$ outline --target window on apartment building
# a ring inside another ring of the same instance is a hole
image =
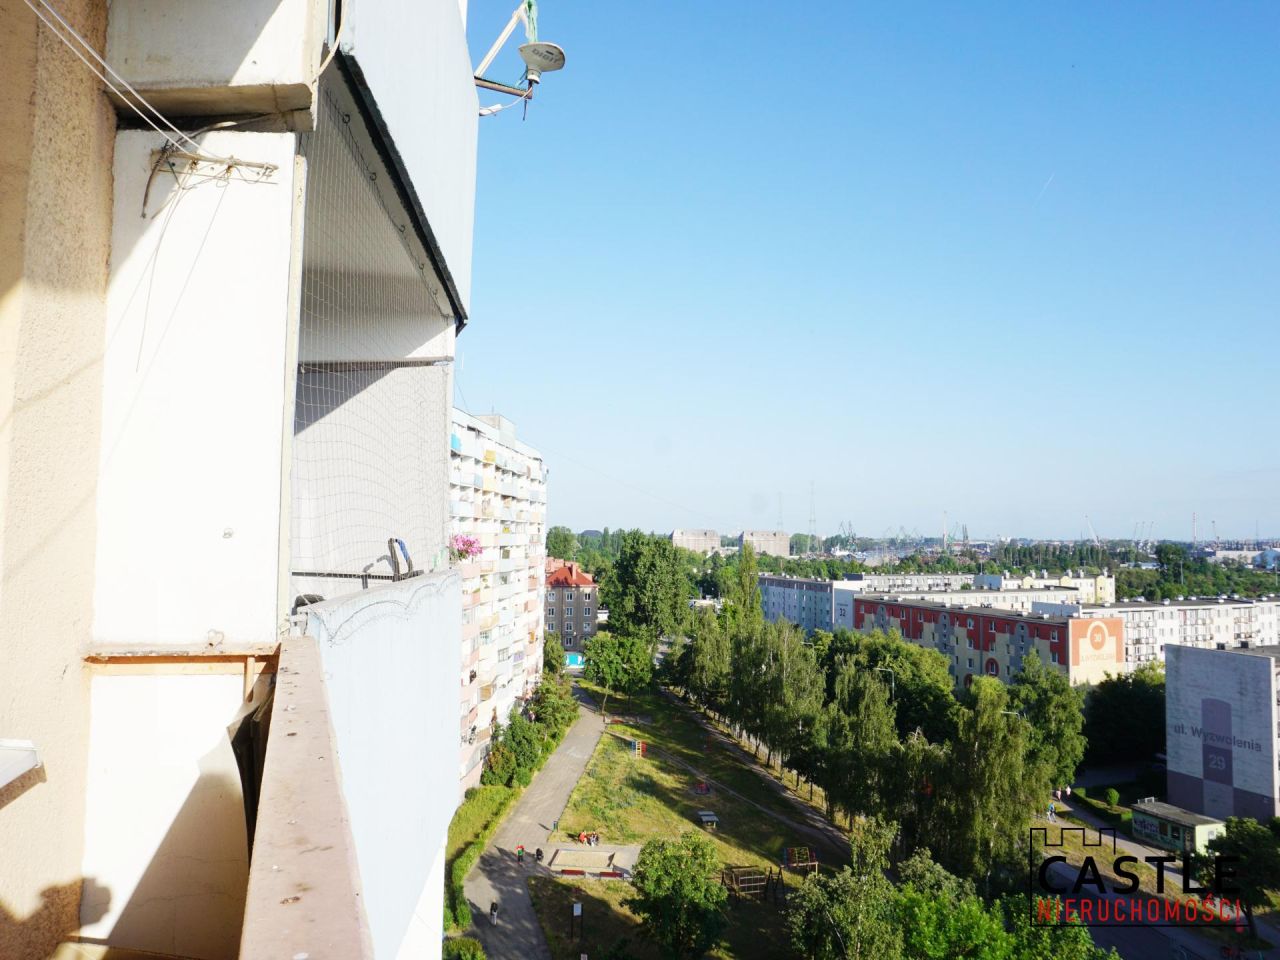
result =
[[[1051,652],[1051,663],[1058,664],[1060,661],[1058,653],[1055,652]]]
[[[572,618],[574,615],[574,608],[571,606],[566,606],[564,610],[564,614],[566,618]]]
[[[1058,640],[1058,630],[1051,630],[1051,640],[1056,641]]]
[[[566,601],[574,599],[574,592],[571,590],[567,590],[563,593],[565,593],[565,599]]]
[[[968,666],[971,670],[974,666],[974,659],[972,658],[968,658]]]

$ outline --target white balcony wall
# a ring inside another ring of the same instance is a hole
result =
[[[464,17],[456,0],[364,0],[351,6],[342,46],[352,54],[371,90],[458,289],[464,308],[469,304],[473,229],[478,111],[479,107],[465,35]]]
[[[323,0],[111,0],[106,57],[123,76],[160,108],[183,116],[307,109],[325,35],[329,3]]]
[[[276,172],[260,182],[192,175],[178,183],[169,171],[152,173],[160,138],[151,132],[129,131],[117,135],[114,162],[114,216],[103,373],[102,440],[99,464],[97,566],[93,636],[96,642],[143,644],[268,641],[276,637],[282,453],[287,411],[293,407],[286,385],[292,219],[295,201],[295,135],[217,131],[200,138],[207,151],[275,164]]]
[[[308,632],[317,639],[326,673],[334,729],[370,928],[377,957],[431,958],[440,956],[440,919],[443,907],[443,859],[448,825],[457,803],[457,679],[461,668],[460,645],[461,578],[454,570],[393,583],[305,608]]]

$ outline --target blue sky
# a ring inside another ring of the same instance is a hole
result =
[[[972,536],[1079,536],[1087,513],[1101,536],[1131,536],[1136,522],[1154,521],[1156,536],[1190,538],[1191,512],[1225,536],[1280,535],[1280,183],[1280,7],[1270,3],[865,4],[542,2],[540,36],[566,48],[567,69],[546,77],[524,123],[517,108],[481,120],[472,319],[459,342],[458,403],[475,412],[503,412],[551,465],[550,521],[575,527],[775,527],[806,531],[812,491],[820,533],[847,521],[862,535],[966,523]],[[510,15],[513,0],[470,0],[470,45],[477,61]],[[520,75],[514,39],[489,75],[510,82]]]

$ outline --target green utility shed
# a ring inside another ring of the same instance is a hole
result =
[[[1132,830],[1134,839],[1177,852],[1204,852],[1209,840],[1223,832],[1226,828],[1222,821],[1155,800],[1143,800],[1135,803],[1132,808]]]

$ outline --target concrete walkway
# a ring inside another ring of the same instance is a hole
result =
[[[530,898],[525,878],[534,870],[533,851],[540,847],[549,858],[552,846],[549,841],[553,823],[559,819],[605,728],[600,716],[587,707],[580,705],[579,717],[551,757],[526,788],[465,882],[464,889],[473,913],[474,929],[469,933],[481,941],[490,960],[552,960]],[[489,924],[489,906],[496,901],[499,907],[498,926]],[[515,847],[522,844],[527,850],[523,866],[516,863]],[[580,701],[587,701],[574,687]]]

